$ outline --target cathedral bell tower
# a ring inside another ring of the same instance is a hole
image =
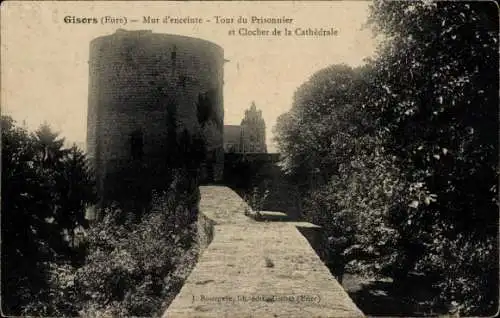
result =
[[[245,111],[245,116],[241,123],[242,133],[242,140],[243,152],[250,152],[267,153],[265,130],[265,124],[264,120],[262,116],[262,111],[258,109],[253,101],[249,109]]]

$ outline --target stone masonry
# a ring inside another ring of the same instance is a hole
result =
[[[200,219],[202,224],[199,228],[210,233],[205,236],[204,245],[208,244],[180,292],[165,312],[163,317],[175,318],[182,317],[364,317],[363,313],[359,310],[342,287],[332,276],[298,228],[309,227],[303,222],[258,222],[246,216],[244,212],[248,206],[237,194],[227,187],[206,186],[201,188]]]
[[[162,162],[169,150],[166,145],[169,137],[181,133],[185,130],[192,134],[200,131],[207,141],[206,150],[208,159],[216,166],[213,170],[221,170],[223,165],[223,69],[224,59],[223,50],[220,46],[205,40],[183,36],[153,33],[152,31],[127,31],[119,29],[113,34],[96,38],[90,42],[87,144],[88,156],[94,167],[98,183],[98,189],[101,196],[106,196],[108,190],[125,184],[123,171],[131,172],[137,164],[149,166],[150,169],[136,169],[144,176],[146,170],[152,172],[150,178],[158,175],[156,166]],[[203,112],[204,122],[199,125],[200,105],[205,108]],[[118,182],[113,181],[112,174],[119,174]]]

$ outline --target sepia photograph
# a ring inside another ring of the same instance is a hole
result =
[[[1,3],[1,165],[1,239],[0,300],[2,317],[301,317],[496,317],[499,312],[499,72],[499,7],[495,1],[398,1],[392,0],[326,1],[9,1]]]

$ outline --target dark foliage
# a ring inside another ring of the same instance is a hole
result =
[[[63,146],[63,141],[44,124],[35,133],[30,134],[25,130],[16,126],[14,121],[9,117],[2,117],[2,280],[2,305],[5,313],[18,314],[28,305],[39,309],[48,306],[53,292],[47,283],[50,279],[52,264],[76,263],[81,261],[82,254],[75,246],[75,229],[87,226],[84,216],[86,205],[94,203],[95,199],[92,178],[83,154],[75,145],[67,150]]]
[[[89,252],[85,265],[72,271],[70,278],[75,286],[74,290],[79,299],[73,309],[83,316],[160,316],[179,291],[185,279],[195,264],[198,251],[198,247],[194,239],[196,234],[194,220],[193,202],[198,198],[174,189],[167,193],[153,193],[152,210],[142,218],[140,222],[125,222],[127,213],[116,206],[111,207],[102,221],[89,230],[86,242]]]
[[[85,217],[85,209],[97,202],[92,173],[81,150],[76,147],[64,148],[64,141],[45,124],[32,134],[16,126],[11,118],[2,116],[2,311],[10,315],[72,316],[80,315],[91,316],[111,315],[126,316],[159,316],[177,294],[195,262],[197,251],[195,224],[199,199],[198,180],[199,168],[205,152],[205,142],[200,135],[191,136],[186,129],[179,134],[170,134],[170,156],[165,155],[163,180],[147,181],[142,184],[148,192],[138,190],[129,194],[136,201],[149,198],[145,204],[147,213],[137,214],[136,206],[109,204],[102,220],[90,227]],[[143,165],[131,165],[132,174],[120,176],[130,186],[141,180],[134,180],[134,168],[143,169]]]
[[[343,65],[333,66],[317,73],[297,90],[292,110],[280,118],[276,127],[278,145],[284,157],[283,168],[298,181],[302,179],[302,189],[307,198],[304,207],[309,219],[325,228],[326,249],[330,255],[329,265],[339,278],[347,271],[390,277],[400,298],[412,298],[405,286],[417,286],[410,277],[418,276],[421,288],[427,290],[427,314],[457,301],[464,314],[492,314],[496,309],[498,293],[498,213],[497,196],[498,162],[498,19],[494,3],[476,2],[397,2],[375,1],[372,7],[370,21],[375,31],[384,36],[377,57],[362,68],[352,69]],[[411,306],[402,306],[399,313],[408,314]]]

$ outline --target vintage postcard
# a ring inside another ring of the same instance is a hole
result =
[[[494,1],[370,1],[3,1],[1,8],[1,311],[4,316],[84,317],[342,317],[390,316],[491,317],[498,313],[499,273],[498,244],[499,110],[499,9]]]

